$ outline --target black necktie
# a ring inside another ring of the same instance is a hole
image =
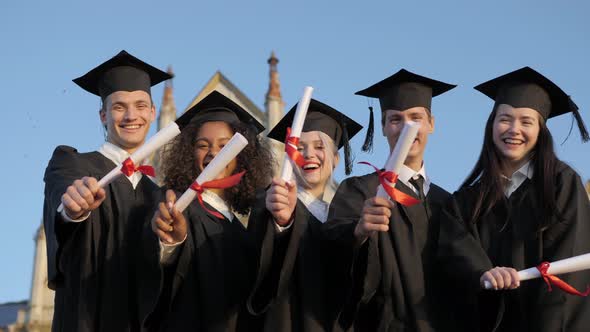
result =
[[[418,175],[418,178],[412,178],[408,181],[417,189],[418,193],[418,196],[420,200],[424,201],[425,196],[424,193],[423,189],[424,179],[421,175]]]
[[[424,183],[424,179],[422,175],[418,175],[418,178],[412,178],[408,181],[418,190],[418,196],[421,201],[422,205],[424,208],[426,212],[427,217],[429,218],[430,216],[430,211],[427,203],[426,200],[423,188]]]

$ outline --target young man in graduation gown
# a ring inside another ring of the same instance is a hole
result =
[[[379,179],[377,173],[347,179],[341,183],[330,206],[326,234],[330,240],[353,249],[352,287],[349,302],[340,314],[339,323],[345,329],[353,325],[357,331],[444,331],[445,307],[449,307],[449,302],[437,303],[439,288],[436,284],[436,269],[434,261],[437,216],[449,193],[433,183],[426,172],[423,157],[428,138],[434,129],[434,119],[431,107],[432,98],[454,88],[454,86],[403,70],[356,94],[378,98],[380,102],[382,131],[393,151],[405,122],[412,121],[420,123],[420,128],[396,183],[396,189],[419,200],[418,204],[407,206],[376,196]],[[369,128],[368,141],[373,137]]]
[[[324,240],[321,229],[327,218],[328,208],[331,197],[324,192],[332,180],[332,175],[339,159],[338,149],[343,148],[347,175],[352,171],[349,140],[363,128],[358,123],[328,105],[316,100],[311,99],[297,147],[301,163],[292,165],[296,181],[289,186],[277,177],[249,218],[255,222],[264,224],[257,229],[263,234],[256,286],[249,299],[248,307],[251,312],[263,317],[265,331],[298,331],[315,332],[332,331],[335,318],[343,300],[344,274],[335,260],[339,255],[332,254],[339,249]],[[293,119],[297,106],[296,104],[269,133],[268,137],[283,142]]]
[[[139,327],[136,310],[136,276],[135,265],[142,224],[155,204],[154,195],[159,187],[148,177],[139,172],[120,177],[104,188],[98,187],[97,180],[122,163],[144,143],[151,124],[155,117],[155,107],[151,98],[150,87],[172,77],[166,73],[136,58],[123,50],[117,55],[73,81],[85,90],[100,97],[103,104],[99,112],[100,119],[107,132],[106,141],[97,151],[82,153],[69,146],[60,146],[56,148],[45,172],[44,225],[47,237],[48,269],[49,287],[55,290],[55,307],[52,331],[136,331]]]

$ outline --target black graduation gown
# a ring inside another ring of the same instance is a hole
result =
[[[503,291],[481,291],[479,285],[480,275],[494,266],[507,266],[520,270],[536,266],[543,261],[554,261],[590,252],[590,203],[579,176],[568,166],[560,162],[555,173],[557,208],[562,214],[562,218],[553,217],[550,226],[537,233],[537,220],[541,220],[542,210],[535,196],[535,189],[528,179],[508,198],[495,205],[491,211],[474,224],[469,222],[479,185],[464,188],[455,193],[441,220],[440,241],[440,259],[444,262],[445,272],[456,280],[455,284],[462,284],[465,298],[464,321],[473,330],[491,331],[499,321],[498,331],[588,331],[590,327],[590,301],[586,298],[569,295],[556,288],[549,293],[542,279],[523,281],[518,289]],[[590,270],[558,276],[582,292],[590,281]]]
[[[188,225],[187,238],[180,248],[176,262],[169,267],[161,268],[159,262],[159,240],[151,230],[144,231],[144,250],[147,268],[151,273],[141,282],[145,285],[142,304],[141,314],[145,319],[143,325],[146,330],[155,331],[257,331],[256,320],[246,311],[246,300],[254,281],[256,264],[256,249],[252,234],[235,217],[232,223],[226,219],[220,219],[208,213],[199,205],[198,201],[194,201],[184,212]],[[214,208],[205,203],[208,209],[215,211]]]
[[[147,220],[146,210],[151,210],[157,200],[158,186],[144,175],[135,189],[127,178],[120,177],[105,188],[107,197],[98,209],[94,210],[86,221],[75,223],[64,222],[56,210],[66,189],[75,179],[90,176],[100,179],[116,166],[112,161],[97,152],[79,153],[71,147],[59,146],[54,152],[45,172],[44,226],[47,238],[48,272],[49,287],[55,290],[55,305],[52,331],[135,331],[139,329],[136,298],[136,260],[142,225]]]
[[[333,255],[322,235],[322,223],[312,215],[305,205],[298,199],[293,224],[289,229],[281,233],[277,233],[275,224],[270,213],[265,207],[263,201],[250,217],[259,222],[265,222],[256,284],[248,303],[250,311],[264,317],[264,331],[331,331],[344,293],[341,282],[346,271],[339,271],[340,264],[334,264]]]
[[[349,302],[340,314],[339,323],[345,329],[353,324],[356,331],[425,331],[444,330],[442,319],[446,317],[446,310],[453,306],[447,302],[437,302],[441,297],[442,288],[437,286],[436,269],[434,258],[436,249],[437,217],[449,193],[432,183],[424,202],[408,208],[399,204],[393,209],[388,232],[381,232],[370,237],[355,253],[354,266],[352,270],[352,292],[349,296]],[[325,228],[326,236],[332,241],[353,248],[355,241],[353,230],[360,219],[364,201],[375,196],[379,182],[377,174],[373,173],[364,176],[349,178],[341,184],[330,206],[328,221]],[[413,191],[398,180],[396,188],[415,197]]]

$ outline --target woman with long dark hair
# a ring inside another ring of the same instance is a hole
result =
[[[266,228],[260,227],[262,242],[257,281],[248,302],[250,312],[262,317],[264,331],[331,331],[343,297],[346,292],[341,283],[346,277],[346,271],[339,273],[340,265],[335,263],[336,256],[330,254],[332,250],[323,238],[321,227],[326,221],[331,197],[329,188],[332,184],[332,174],[339,160],[338,149],[344,148],[346,174],[351,172],[350,146],[349,141],[363,126],[327,105],[312,98],[297,147],[299,164],[293,163],[295,183],[276,178],[251,215],[258,222],[265,222]],[[282,142],[285,138],[296,109],[296,104],[267,136]]]
[[[257,247],[252,234],[248,229],[254,227],[252,223],[246,226],[237,218],[236,214],[247,215],[254,202],[256,190],[270,185],[273,158],[269,149],[257,135],[264,129],[249,113],[220,93],[214,92],[193,107],[199,108],[191,122],[165,150],[162,158],[165,186],[168,190],[165,201],[161,203],[151,222],[152,233],[146,236],[147,253],[155,271],[151,277],[155,278],[155,289],[146,289],[148,300],[144,302],[144,326],[150,330],[171,331],[251,331],[257,329],[254,319],[246,312],[245,302],[255,277]],[[186,190],[236,132],[240,133],[248,140],[248,144],[225,168],[217,179],[225,178],[246,171],[238,185],[228,188],[206,189],[202,194],[202,203],[196,200],[182,214],[172,207],[177,197]]]
[[[486,124],[482,152],[473,170],[452,198],[442,217],[439,242],[439,257],[446,276],[450,278],[449,288],[456,284],[457,297],[463,296],[465,307],[456,311],[461,312],[467,331],[582,331],[590,327],[590,303],[584,298],[567,294],[557,288],[550,292],[541,278],[520,283],[517,271],[541,264],[590,252],[590,204],[579,176],[574,170],[556,157],[551,134],[545,124],[548,118],[573,111],[584,141],[588,140],[588,135],[575,104],[557,85],[529,67],[525,67],[477,86],[477,90],[496,101]],[[563,276],[564,280],[577,289],[584,289],[590,280],[590,272],[586,271]],[[482,289],[485,282],[492,284],[493,289],[488,291]]]

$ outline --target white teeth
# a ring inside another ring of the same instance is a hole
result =
[[[306,164],[308,165],[304,165],[303,168],[305,170],[310,169],[314,169],[319,168],[319,166],[315,164]]]
[[[129,129],[138,129],[142,126],[138,125],[125,125],[121,127],[124,127],[122,128]]]
[[[508,144],[519,144],[523,143],[523,141],[514,139],[504,139],[504,142]]]

